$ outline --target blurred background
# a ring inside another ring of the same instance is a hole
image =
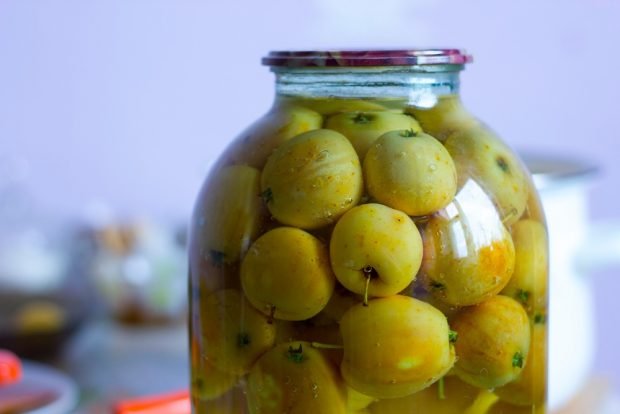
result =
[[[109,395],[126,396],[178,388],[185,380],[183,313],[185,296],[184,230],[197,192],[212,163],[237,133],[267,110],[273,98],[273,77],[259,59],[272,49],[464,47],[476,58],[462,75],[462,96],[469,109],[492,126],[511,146],[524,153],[575,158],[599,170],[587,182],[587,217],[593,229],[614,229],[615,220],[620,220],[618,118],[620,13],[620,2],[609,0],[525,0],[520,2],[423,0],[308,0],[301,3],[281,0],[130,0],[0,0],[0,291],[6,297],[36,297],[36,301],[10,305],[14,320],[3,326],[64,331],[52,361],[88,391],[79,395],[84,406],[97,399],[96,391],[109,387]],[[615,329],[620,266],[609,261],[603,266],[584,265],[579,271],[592,290],[597,337],[592,375],[605,378],[613,389],[620,390],[620,333]],[[156,355],[162,365],[183,367],[151,388],[110,364],[106,372],[92,375],[100,366],[88,367],[96,350],[99,359],[132,364],[132,372],[151,372],[149,356]],[[617,237],[606,231],[606,246],[618,246]],[[563,222],[569,238],[573,224],[570,216]],[[171,336],[157,327],[163,324],[179,334]],[[126,322],[118,326],[106,319],[107,314]],[[75,309],[64,308],[69,298],[77,298]],[[140,343],[161,344],[145,352]],[[583,238],[583,250],[596,253]],[[53,301],[61,294],[62,306]]]

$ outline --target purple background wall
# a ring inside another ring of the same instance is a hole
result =
[[[463,75],[463,93],[466,104],[516,148],[575,155],[598,162],[603,172],[591,194],[594,218],[618,218],[620,166],[617,162],[620,82],[619,77],[620,2],[612,0],[528,0],[519,2],[422,0],[315,0],[300,2],[277,0],[247,1],[131,0],[0,0],[0,156],[26,164],[29,191],[48,209],[66,217],[79,216],[103,202],[124,215],[150,215],[166,219],[187,217],[202,177],[223,147],[237,132],[267,109],[273,96],[271,74],[258,64],[261,56],[270,49],[289,48],[447,46],[466,47],[477,59]],[[605,333],[599,357],[598,369],[614,374],[620,371],[616,350],[620,347],[620,335],[613,325],[617,308],[614,303],[620,284],[611,273],[597,276],[601,333]]]

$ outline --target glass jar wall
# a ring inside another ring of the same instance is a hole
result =
[[[198,197],[191,226],[190,251],[190,329],[192,401],[194,413],[306,414],[311,413],[427,413],[458,414],[545,413],[547,313],[547,236],[543,213],[529,174],[511,148],[464,108],[459,97],[459,72],[471,59],[458,49],[360,52],[273,52],[264,60],[276,74],[276,100],[269,112],[239,135],[213,168]]]

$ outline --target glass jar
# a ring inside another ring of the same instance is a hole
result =
[[[213,168],[198,197],[191,226],[190,256],[192,400],[194,413],[372,413],[428,413],[459,414],[544,413],[546,396],[547,234],[541,206],[527,170],[512,150],[463,107],[459,95],[459,73],[471,58],[460,50],[410,50],[406,51],[273,52],[262,61],[276,74],[276,98],[272,109],[234,140]]]

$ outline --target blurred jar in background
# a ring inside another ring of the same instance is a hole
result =
[[[184,247],[174,231],[163,226],[144,222],[111,224],[94,230],[93,235],[96,246],[91,270],[97,290],[111,314],[119,320],[130,323],[161,322],[177,320],[185,314],[187,300],[186,287],[186,255]]]

